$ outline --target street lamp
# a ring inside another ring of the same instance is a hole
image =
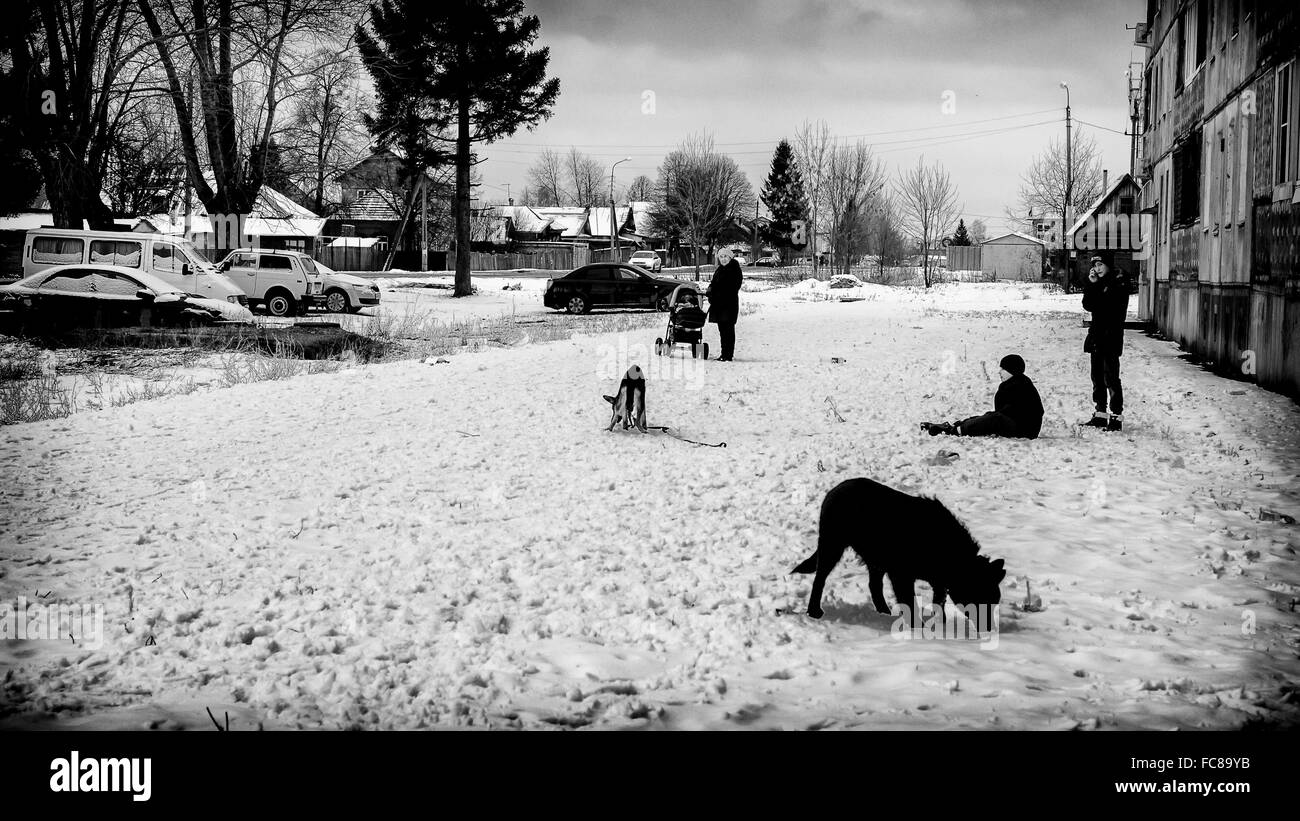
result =
[[[1059,86],[1065,90],[1067,99],[1066,112],[1066,172],[1065,195],[1062,207],[1062,222],[1061,231],[1063,275],[1065,280],[1064,285],[1066,292],[1069,294],[1071,277],[1069,254],[1066,239],[1068,211],[1072,196],[1071,118],[1070,109],[1070,98],[1068,84],[1062,80]]]
[[[610,248],[611,246],[611,262],[617,262],[617,248],[616,244],[617,236],[617,229],[615,225],[615,206],[613,194],[614,176],[614,170],[618,164],[633,159],[629,156],[615,162],[611,167],[610,184],[610,195],[611,223],[610,227],[611,233]]]

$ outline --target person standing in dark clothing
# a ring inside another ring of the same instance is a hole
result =
[[[717,361],[732,361],[735,343],[735,326],[739,311],[739,294],[743,278],[741,267],[729,250],[723,249],[718,254],[718,266],[714,273],[706,293],[709,299],[708,321],[717,324],[721,343],[721,354]]]
[[[1083,308],[1093,314],[1083,349],[1091,356],[1091,375],[1095,413],[1086,425],[1112,431],[1121,431],[1124,400],[1119,365],[1123,344],[1123,332],[1128,310],[1129,290],[1124,278],[1112,272],[1100,256],[1093,256],[1082,300]]]
[[[932,435],[945,434],[964,436],[998,436],[1017,438],[1036,439],[1040,433],[1044,411],[1040,397],[1032,381],[1025,374],[1026,364],[1020,356],[1011,353],[1001,359],[1002,382],[995,395],[995,410],[953,423],[922,423],[921,427]]]

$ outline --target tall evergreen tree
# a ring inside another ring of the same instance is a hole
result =
[[[807,220],[808,214],[808,203],[801,176],[795,160],[792,147],[788,140],[782,139],[774,152],[769,174],[759,197],[771,214],[772,221],[760,230],[763,240],[777,247],[789,249],[794,220]]]
[[[379,108],[370,125],[378,135],[405,123],[407,132],[414,122],[424,120],[425,128],[421,148],[451,150],[456,170],[456,296],[470,295],[471,189],[470,168],[479,161],[472,149],[473,142],[490,143],[510,135],[522,127],[532,128],[550,116],[560,88],[559,79],[545,77],[550,54],[547,48],[530,50],[541,28],[537,16],[526,15],[523,0],[444,0],[435,4],[419,0],[379,0],[370,5],[372,34],[363,26],[357,27],[357,39],[364,63],[374,79]]]
[[[950,244],[956,246],[969,246],[972,244],[970,236],[964,223],[964,219],[959,219],[959,224],[951,240]]]

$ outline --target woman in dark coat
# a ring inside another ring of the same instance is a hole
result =
[[[738,298],[743,278],[741,267],[729,250],[723,249],[718,254],[718,264],[706,293],[709,299],[708,321],[717,324],[721,343],[721,354],[717,361],[732,361],[735,342],[735,326],[739,311],[739,302]]]

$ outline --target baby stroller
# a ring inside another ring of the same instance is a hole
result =
[[[657,338],[655,342],[655,351],[657,355],[670,355],[675,346],[681,344],[690,344],[693,358],[708,358],[708,344],[703,341],[703,329],[708,317],[701,307],[701,296],[693,284],[683,284],[676,287],[668,299],[668,321],[666,337]]]

